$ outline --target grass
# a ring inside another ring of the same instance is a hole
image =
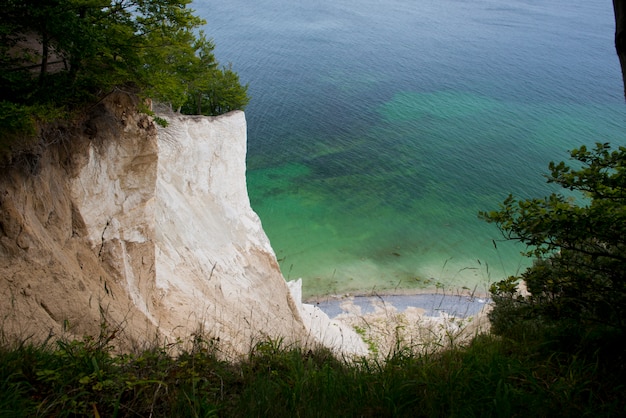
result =
[[[21,417],[209,417],[213,416],[256,417],[410,417],[623,416],[626,409],[621,367],[614,368],[600,353],[572,354],[558,352],[522,341],[508,340],[491,335],[479,335],[466,345],[455,345],[440,351],[416,351],[399,343],[385,358],[340,359],[324,348],[308,349],[287,345],[281,340],[265,340],[256,344],[247,357],[236,362],[221,360],[218,342],[195,335],[191,341],[160,344],[133,353],[115,354],[112,335],[103,332],[100,337],[38,345],[4,345],[0,350],[0,416]]]

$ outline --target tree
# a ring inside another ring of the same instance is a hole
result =
[[[527,254],[536,258],[536,262],[519,277],[512,277],[495,284],[491,290],[496,305],[490,315],[496,332],[504,333],[525,321],[534,321],[545,326],[551,324],[561,327],[571,326],[585,332],[602,329],[623,334],[626,330],[626,146],[613,150],[608,143],[599,143],[590,151],[584,146],[570,152],[575,167],[563,163],[550,163],[548,182],[560,185],[567,193],[554,193],[544,198],[518,200],[510,195],[501,205],[498,211],[479,213],[482,218],[497,225],[506,239],[518,241],[528,246]],[[519,295],[515,287],[522,278],[526,283],[529,295]]]
[[[624,93],[626,98],[626,0],[613,0],[613,4],[615,20],[615,44],[616,52],[618,56],[622,73]]]
[[[219,115],[234,110],[243,110],[250,100],[247,94],[248,85],[241,85],[238,76],[230,66],[220,69],[216,69],[210,73],[200,82],[192,86],[188,92],[188,98],[181,110],[182,113],[190,114]]]
[[[43,1],[33,0],[17,1],[11,0],[3,11],[0,21],[0,34],[2,42],[0,62],[0,79],[4,88],[3,100],[20,100],[27,103],[45,100],[60,100],[59,93],[66,100],[76,101],[86,95],[96,95],[112,86],[131,82],[142,88],[158,88],[159,82],[163,80],[159,73],[175,74],[177,70],[170,60],[159,60],[164,51],[175,51],[182,56],[193,51],[192,45],[195,40],[194,30],[205,22],[185,7],[191,0],[47,0]],[[29,80],[26,91],[15,83],[16,74],[23,80]],[[52,60],[57,64],[54,68],[49,68]]]
[[[116,87],[129,88],[134,92],[180,108],[193,99],[195,106],[184,106],[188,113],[217,114],[236,109],[243,109],[247,103],[247,86],[241,86],[237,75],[230,68],[220,70],[213,54],[213,43],[196,30],[205,22],[187,8],[192,0],[5,0],[0,18],[0,104],[2,124],[0,128],[0,159],[10,159],[11,151],[30,146],[27,137],[34,135],[36,122],[47,117],[57,118],[64,112],[68,114],[98,100]]]

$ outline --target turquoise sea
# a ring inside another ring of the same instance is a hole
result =
[[[253,98],[246,111],[248,126],[248,188],[253,208],[258,212],[287,279],[303,278],[304,297],[375,291],[398,292],[402,289],[467,288],[485,291],[490,282],[521,271],[530,261],[520,256],[521,247],[504,241],[496,227],[477,219],[478,210],[493,210],[510,192],[521,197],[542,196],[551,191],[544,178],[549,160],[567,160],[569,149],[599,141],[626,145],[626,113],[618,61],[613,48],[614,20],[611,2],[572,0],[284,0],[230,1],[195,0],[192,7],[207,21],[205,32],[216,41],[215,57],[223,64],[231,63]]]

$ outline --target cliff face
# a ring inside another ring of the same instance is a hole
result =
[[[245,180],[246,124],[243,112],[236,112],[215,118],[160,114],[170,123],[166,129],[159,129],[159,152],[155,212],[156,282],[167,328],[171,328],[187,322],[191,325],[202,323],[223,341],[238,345],[237,341],[243,341],[245,349],[260,336],[306,336],[304,325],[280,271],[275,255],[263,230],[259,219],[250,206]]]
[[[150,341],[156,337],[185,338],[191,333],[200,331],[219,339],[229,352],[243,353],[264,336],[304,342],[309,336],[297,306],[282,276],[268,240],[248,200],[245,179],[246,125],[242,111],[215,118],[163,114],[171,125],[157,130],[149,118],[135,111],[135,102],[128,96],[116,93],[97,106],[80,129],[46,132],[53,144],[45,149],[34,172],[14,169],[0,175],[0,297],[0,328],[6,337],[44,339],[51,335],[79,336],[98,333],[103,322],[117,329],[120,345]]]

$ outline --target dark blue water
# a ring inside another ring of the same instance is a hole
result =
[[[486,289],[488,283],[521,270],[529,263],[518,254],[524,249],[503,241],[495,226],[479,221],[477,211],[494,209],[510,192],[522,197],[541,196],[551,191],[543,176],[549,161],[566,159],[568,149],[597,141],[625,144],[626,115],[618,63],[613,46],[614,21],[611,2],[515,0],[328,0],[302,1],[272,0],[223,2],[196,0],[193,7],[207,20],[206,33],[216,41],[216,58],[223,64],[232,63],[253,98],[246,111],[248,123],[248,186],[252,204],[261,218],[287,278],[302,277],[305,296],[362,291],[391,291],[404,288],[463,287]]]

